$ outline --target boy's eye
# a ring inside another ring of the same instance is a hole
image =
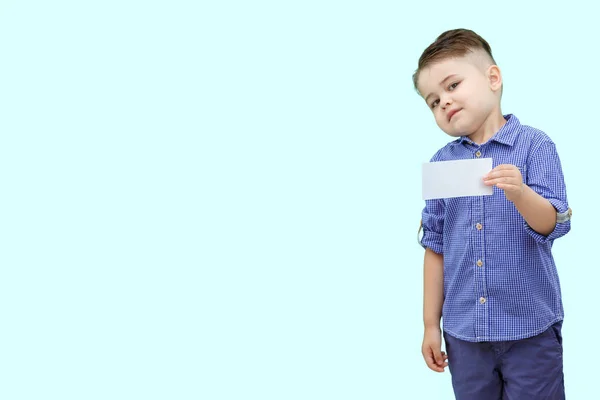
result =
[[[459,84],[459,82],[456,82],[452,84],[448,87],[448,90],[452,90],[456,88]]]
[[[432,102],[431,107],[432,109],[436,107],[435,106],[439,103],[439,100],[434,100],[436,101]]]

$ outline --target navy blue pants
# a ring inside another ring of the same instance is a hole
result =
[[[555,324],[539,335],[521,340],[496,342],[483,342],[475,343],[463,341],[444,333],[448,363],[456,400],[565,400],[563,368],[562,321]]]

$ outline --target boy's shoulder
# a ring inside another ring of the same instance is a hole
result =
[[[555,143],[551,138],[544,130],[528,125],[520,124],[517,132],[515,132],[515,137],[513,145],[519,153],[525,153],[528,157],[532,154],[540,152],[544,153],[551,149],[555,148]]]
[[[549,135],[544,131],[538,128],[523,124],[520,124],[519,129],[520,127],[518,134],[520,138],[530,141],[534,143],[553,142]]]

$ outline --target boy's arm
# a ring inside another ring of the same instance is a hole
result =
[[[425,250],[424,263],[424,285],[423,316],[425,330],[426,329],[434,328],[440,330],[440,322],[442,314],[443,298],[443,255],[436,253],[429,248]]]
[[[484,179],[485,185],[495,185],[499,188],[504,190],[507,199],[512,202],[530,227],[540,234],[545,236],[550,234],[555,229],[557,218],[556,209],[549,201],[537,193],[523,182],[522,174],[516,166],[507,164],[496,166]]]
[[[422,347],[422,354],[429,368],[437,372],[443,372],[447,365],[445,352],[441,352],[441,335],[440,322],[442,314],[443,299],[443,255],[436,253],[429,248],[426,248],[424,260],[424,288],[423,311],[423,317],[425,329]]]
[[[531,228],[540,234],[546,236],[553,232],[556,226],[557,218],[557,211],[551,203],[528,186],[523,183],[521,195],[516,198],[513,203],[519,212]]]
[[[571,211],[568,205],[564,180],[560,160],[554,144],[550,141],[544,141],[532,151],[532,155],[527,165],[527,184],[525,184],[520,170],[516,166],[507,164],[496,166],[484,179],[485,185],[494,185],[503,190],[507,199],[513,203],[526,222],[526,229],[538,242],[548,242],[564,235],[569,232]]]

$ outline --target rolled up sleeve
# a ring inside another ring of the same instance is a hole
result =
[[[530,188],[550,202],[557,212],[557,222],[553,231],[549,234],[545,236],[538,233],[525,222],[525,229],[537,242],[544,243],[550,242],[565,235],[570,231],[571,225],[570,217],[571,211],[568,204],[565,183],[561,163],[554,143],[548,140],[542,143],[537,149],[533,151],[527,166],[527,174],[526,183]]]
[[[427,200],[426,205],[422,213],[422,220],[423,236],[420,243],[422,247],[429,248],[436,253],[443,254],[443,239],[444,217],[444,210],[445,208],[443,200]]]

